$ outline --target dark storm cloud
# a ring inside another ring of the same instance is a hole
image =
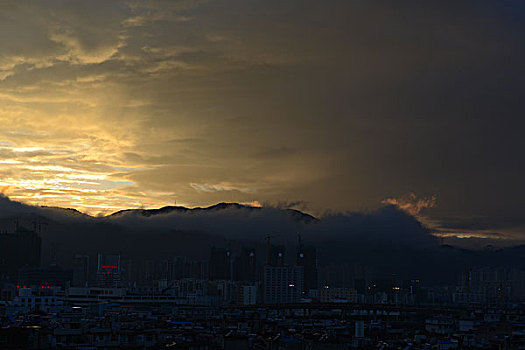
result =
[[[73,1],[5,2],[0,6],[0,97],[4,103],[0,120],[5,122],[0,141],[8,141],[19,147],[70,150],[69,156],[38,159],[101,175],[113,186],[102,183],[90,199],[74,205],[89,211],[90,205],[119,207],[158,206],[176,202],[191,205],[207,205],[222,201],[258,201],[262,203],[304,201],[312,213],[378,208],[383,199],[401,197],[413,192],[425,196],[436,195],[437,205],[424,213],[447,229],[453,229],[447,218],[458,217],[471,222],[459,228],[523,236],[521,213],[525,206],[524,165],[523,111],[525,34],[524,5],[514,1],[416,1],[394,2],[372,1],[230,1],[136,1],[81,3]],[[13,165],[1,165],[23,176],[23,182],[12,176],[1,184],[17,187],[17,198],[37,201],[36,197],[22,196],[24,186],[46,177],[41,173],[30,174]],[[18,137],[12,131],[30,130]],[[76,127],[81,119],[85,127]],[[44,182],[41,189],[52,187]]]

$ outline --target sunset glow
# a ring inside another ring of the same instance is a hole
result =
[[[0,6],[0,191],[9,198],[36,205],[72,207],[96,216],[127,208],[151,208],[169,205],[206,206],[221,202],[251,203],[298,208],[319,216],[328,211],[369,210],[392,204],[432,225],[432,229],[470,230],[515,235],[525,227],[519,209],[523,197],[521,160],[523,148],[520,101],[522,29],[503,6],[479,4],[468,10],[427,5],[376,5],[337,1],[330,5],[286,2],[276,4],[233,1],[226,4],[216,1],[64,1],[27,2],[7,1]],[[487,227],[473,225],[482,218]]]

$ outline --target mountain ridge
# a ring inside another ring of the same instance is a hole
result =
[[[211,212],[232,209],[239,210],[258,211],[271,207],[257,207],[231,202],[222,202],[206,207],[200,207],[190,208],[182,206],[165,206],[160,208],[148,209],[124,209],[105,216],[108,218],[112,218],[122,216],[122,215],[133,214],[139,215],[145,217],[150,217],[158,215],[164,215],[174,213],[174,212],[183,213]],[[307,222],[317,222],[319,219],[311,215],[295,209],[288,208],[284,209],[276,208],[287,212],[295,220]]]

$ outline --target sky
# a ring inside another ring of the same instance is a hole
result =
[[[0,191],[13,200],[36,205],[71,207],[93,215],[106,214],[125,208],[152,208],[166,205],[205,206],[223,201],[294,207],[316,215],[334,212],[374,210],[384,204],[394,204],[414,215],[439,234],[525,240],[524,131],[525,34],[524,7],[521,1],[312,1],[308,0],[74,1],[3,1],[0,7]]]

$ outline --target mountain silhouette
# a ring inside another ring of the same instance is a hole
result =
[[[156,209],[124,209],[108,215],[108,217],[116,217],[129,214],[142,216],[146,217],[150,217],[158,215],[164,215],[174,213],[201,213],[233,209],[237,210],[254,211],[259,211],[263,209],[263,207],[257,207],[235,203],[230,203],[222,202],[208,207],[201,207],[189,208],[182,206],[167,206]],[[319,219],[309,214],[299,211],[300,210],[286,208],[282,210],[289,214],[292,219],[307,222],[317,222]]]
[[[134,209],[122,210],[103,217],[93,217],[72,209],[30,206],[0,196],[0,220],[3,232],[14,232],[16,225],[37,230],[42,237],[42,264],[47,265],[54,262],[67,266],[76,254],[85,254],[91,256],[94,263],[98,253],[118,253],[125,259],[147,260],[162,259],[182,255],[204,260],[209,258],[211,246],[240,250],[244,247],[256,248],[260,264],[264,263],[267,236],[272,235],[272,244],[285,247],[287,262],[293,265],[299,233],[304,244],[317,248],[319,265],[356,263],[366,265],[385,275],[393,273],[410,278],[419,278],[430,283],[454,283],[459,273],[468,268],[479,266],[496,266],[518,268],[525,268],[525,246],[496,249],[475,250],[441,245],[432,232],[413,216],[393,206],[385,206],[375,211],[365,212],[331,213],[318,218],[294,209],[270,207],[253,207],[236,203],[220,203],[207,207],[188,208],[180,206],[169,206],[156,209]]]

